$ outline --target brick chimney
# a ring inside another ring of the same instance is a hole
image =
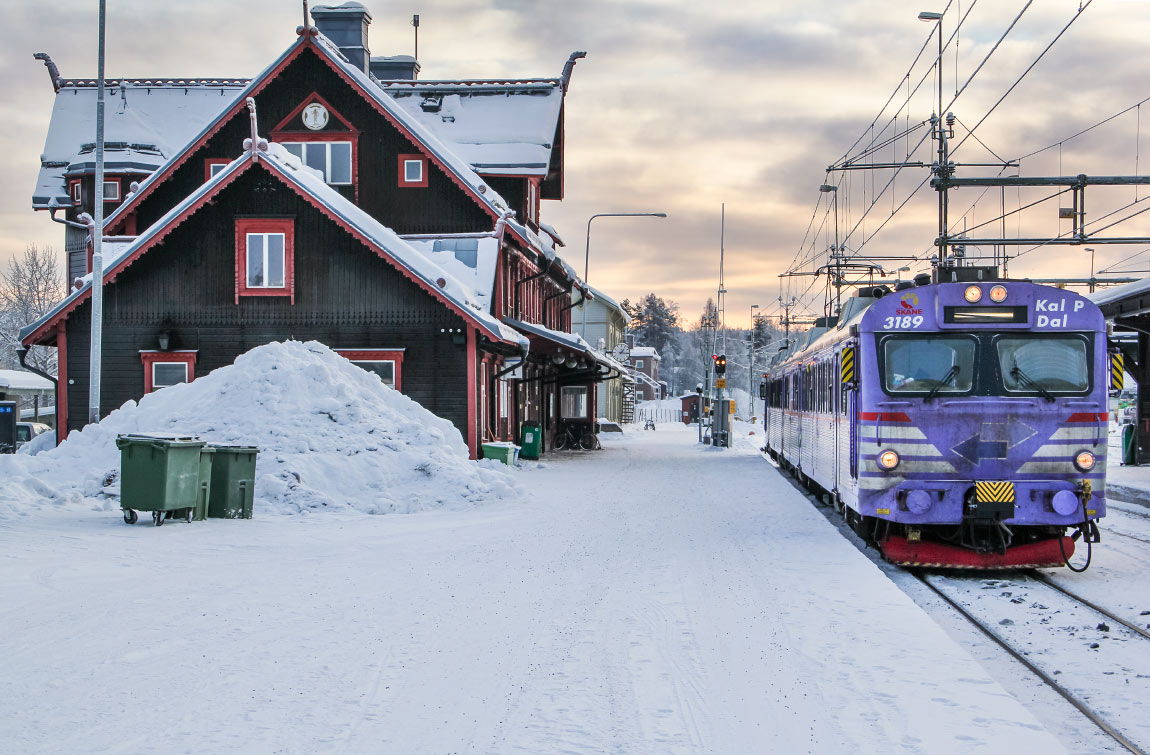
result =
[[[372,18],[370,13],[363,4],[351,0],[336,6],[319,6],[311,9],[311,15],[319,32],[332,41],[349,60],[353,65],[367,73],[370,66],[370,51],[368,41],[368,29]]]

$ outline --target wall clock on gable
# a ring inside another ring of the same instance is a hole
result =
[[[328,124],[330,116],[326,107],[319,103],[313,103],[306,106],[302,112],[301,118],[304,125],[309,129],[315,131],[321,130]]]

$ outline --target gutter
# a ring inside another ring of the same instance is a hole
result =
[[[33,366],[27,364],[26,359],[29,348],[22,345],[15,350],[20,363],[23,368],[48,380],[53,384],[53,405],[56,412],[57,438],[59,438],[58,431],[61,416],[59,406],[59,385],[57,377],[51,375]]]

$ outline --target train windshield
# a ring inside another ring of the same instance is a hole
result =
[[[1089,388],[1088,353],[1087,344],[1081,337],[1040,337],[1013,336],[997,339],[997,350],[1003,385],[1007,392],[1039,393],[1054,392],[1083,392]]]
[[[882,377],[886,391],[890,393],[967,393],[972,389],[975,366],[976,342],[972,337],[910,336],[887,339],[883,344]]]

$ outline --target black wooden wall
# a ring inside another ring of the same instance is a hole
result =
[[[440,329],[468,327],[460,318],[257,164],[179,226],[105,287],[101,416],[144,393],[144,371],[139,351],[157,349],[156,335],[163,329],[171,331],[171,349],[198,349],[195,376],[201,377],[256,346],[276,340],[317,340],[333,348],[406,348],[402,378],[403,392],[436,414],[453,422],[467,438],[466,348]],[[243,297],[235,304],[235,216],[294,216],[296,297],[294,307],[286,297]],[[84,426],[87,414],[90,304],[84,303],[67,320],[67,364],[69,429]]]
[[[443,171],[428,162],[428,187],[398,187],[398,154],[418,153],[419,149],[311,50],[307,48],[256,96],[259,131],[265,137],[314,91],[361,132],[355,160],[358,164],[358,204],[385,225],[401,233],[443,233],[491,231],[495,223],[490,215]],[[243,140],[250,135],[249,115],[245,107],[171,176],[169,180],[141,202],[137,214],[137,230],[142,232],[204,182],[204,158],[235,158],[241,154]],[[351,198],[351,187],[340,187],[340,192]]]

